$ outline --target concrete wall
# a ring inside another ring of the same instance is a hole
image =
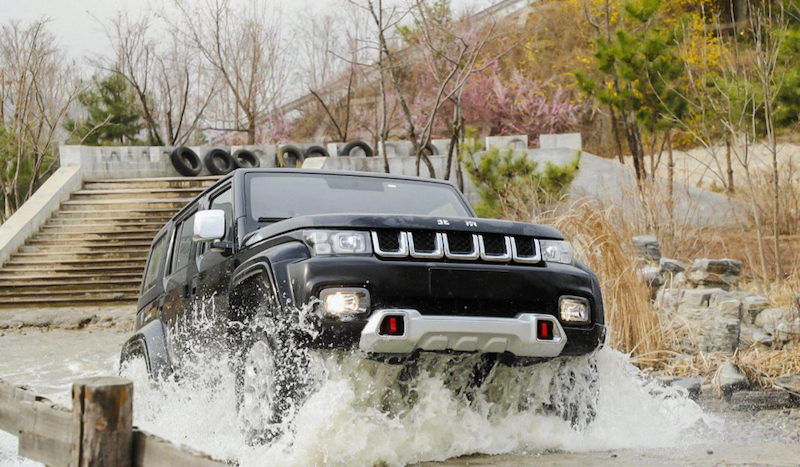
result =
[[[181,176],[174,168],[170,160],[170,154],[174,148],[168,147],[150,147],[146,146],[114,147],[60,146],[61,166],[81,166],[84,180],[98,180],[132,178],[175,177]],[[259,157],[262,167],[276,167],[276,147],[272,145],[260,145],[258,146],[195,146],[189,147],[202,159],[209,150],[218,147],[233,152],[242,148],[250,149]],[[200,175],[209,175],[208,170],[204,167]]]
[[[0,266],[22,245],[29,236],[37,232],[42,225],[47,221],[53,212],[59,209],[61,202],[67,200],[72,192],[82,188],[81,167],[71,166],[59,168],[31,197],[31,198],[4,223],[0,227]]]

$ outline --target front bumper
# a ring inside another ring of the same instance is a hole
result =
[[[566,345],[567,337],[559,322],[553,316],[525,313],[512,318],[467,317],[459,316],[424,316],[415,310],[399,309],[377,310],[369,319],[360,336],[359,347],[362,351],[380,354],[409,354],[418,350],[424,351],[441,352],[445,351],[491,353],[499,354],[510,353],[517,357],[540,357],[545,358],[559,356]],[[405,323],[403,336],[383,335],[379,332],[381,323],[387,315],[402,316]],[[553,332],[552,339],[542,340],[537,337],[537,324],[543,320],[553,324]]]

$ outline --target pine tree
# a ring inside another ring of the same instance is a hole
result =
[[[125,78],[117,74],[113,74],[100,81],[95,81],[94,86],[78,96],[78,103],[85,108],[87,115],[84,119],[75,120],[68,117],[63,127],[73,135],[73,139],[83,144],[95,146],[108,145],[130,145],[141,144],[138,137],[144,126],[137,108],[136,97]]]

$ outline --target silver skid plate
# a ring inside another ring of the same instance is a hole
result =
[[[512,318],[506,318],[421,315],[417,310],[407,309],[384,309],[377,311],[371,316],[361,334],[359,348],[364,351],[372,353],[410,353],[416,350],[494,353],[509,352],[520,357],[556,357],[561,353],[567,341],[566,334],[557,319],[551,315],[524,313]],[[405,329],[402,336],[380,335],[380,324],[386,315],[403,316]],[[553,340],[537,340],[537,322],[545,320],[553,323]]]

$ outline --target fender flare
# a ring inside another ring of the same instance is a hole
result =
[[[150,377],[153,378],[166,377],[173,373],[174,369],[169,353],[167,339],[167,330],[162,321],[157,319],[150,322],[141,328],[130,338],[125,343],[122,348],[120,355],[120,365],[138,349],[141,349],[144,355]]]
[[[230,289],[232,293],[241,283],[257,274],[264,274],[271,281],[270,285],[282,306],[288,307],[295,306],[291,282],[286,265],[311,257],[307,247],[300,241],[290,241],[259,252],[233,271]]]

